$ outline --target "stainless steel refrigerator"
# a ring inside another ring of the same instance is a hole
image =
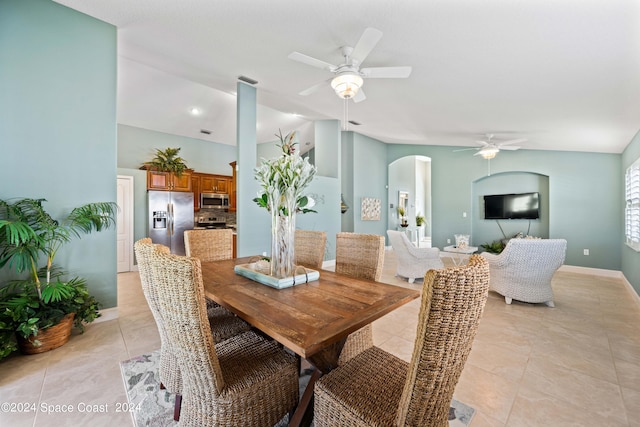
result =
[[[152,239],[153,243],[160,244],[170,247],[171,253],[179,255],[185,255],[184,236],[184,231],[193,229],[194,225],[194,210],[193,193],[187,192],[155,191],[148,191],[149,229],[149,237]]]

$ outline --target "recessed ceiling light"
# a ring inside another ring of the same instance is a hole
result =
[[[197,116],[201,114],[203,112],[197,107],[193,107],[189,110],[191,114]]]

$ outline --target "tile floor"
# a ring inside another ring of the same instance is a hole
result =
[[[455,392],[456,398],[477,409],[471,427],[500,426],[640,426],[640,305],[620,279],[561,271],[554,276],[555,308],[518,303],[507,306],[498,294],[491,293],[469,358]],[[133,426],[131,416],[126,411],[126,398],[118,362],[160,347],[158,333],[141,291],[137,272],[118,274],[119,318],[88,325],[86,334],[73,336],[64,347],[40,355],[12,357],[0,363],[0,403],[9,402],[10,408],[20,412],[6,412],[6,405],[0,405],[0,426]],[[419,303],[417,299],[374,323],[375,344],[407,360],[411,357]],[[392,251],[385,255],[384,282],[417,288],[395,277],[395,259]]]

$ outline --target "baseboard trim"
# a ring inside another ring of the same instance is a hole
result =
[[[98,311],[102,315],[101,316],[94,320],[93,323],[99,323],[103,322],[117,319],[119,317],[118,308],[119,307],[114,307],[105,309],[101,310]]]
[[[604,269],[593,268],[587,267],[567,265],[562,265],[559,270],[563,272],[570,272],[584,274],[616,278],[623,278],[624,276],[621,271]]]
[[[640,296],[633,287],[621,271],[576,266],[564,265],[560,267],[559,271],[566,272],[572,272],[582,274],[587,274],[599,276],[604,277],[608,277],[612,278],[621,279],[625,285],[631,297],[637,304],[640,308]]]

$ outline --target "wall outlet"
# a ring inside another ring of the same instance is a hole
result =
[[[583,254],[586,256],[590,255],[589,254],[589,249],[583,249]]]
[[[464,217],[462,218],[466,218],[467,216],[467,212],[463,212],[462,216]]]
[[[450,244],[451,243],[451,239],[447,239],[447,244]]]

